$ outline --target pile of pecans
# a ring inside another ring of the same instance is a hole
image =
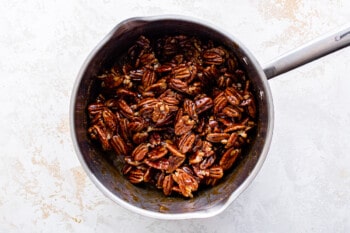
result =
[[[89,124],[88,133],[92,139],[97,140],[105,151],[114,151],[116,156],[124,161],[122,172],[132,184],[150,184],[163,191],[166,196],[176,193],[186,197],[193,197],[193,193],[203,186],[214,186],[233,165],[246,145],[250,143],[253,136],[250,131],[256,124],[256,107],[249,81],[240,67],[235,56],[222,46],[216,45],[213,41],[182,35],[159,37],[151,40],[142,35],[122,58],[110,69],[97,77],[101,83],[100,93],[94,102],[88,106]]]

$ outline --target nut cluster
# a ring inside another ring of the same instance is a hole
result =
[[[183,35],[165,36],[151,41],[142,35],[122,58],[110,69],[97,77],[101,82],[100,93],[94,102],[88,106],[89,124],[88,133],[92,139],[97,140],[104,150],[112,151],[125,162],[122,172],[132,184],[148,183],[161,190],[166,196],[177,193],[185,197],[193,197],[193,193],[203,186],[213,186],[223,177],[224,173],[232,167],[238,157],[242,154],[242,150],[251,140],[250,130],[256,125],[256,107],[250,84],[235,57],[222,46],[217,46],[213,42]]]

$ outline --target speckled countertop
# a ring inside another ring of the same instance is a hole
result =
[[[119,22],[129,17],[162,14],[183,14],[205,19],[229,31],[243,42],[262,64],[289,50],[350,21],[350,0],[311,1],[303,0],[196,1],[178,0],[166,1],[158,0],[114,1],[110,0],[92,1],[51,1],[41,0],[25,1],[3,0],[0,9],[0,77],[0,232],[154,232],[197,232],[350,232],[350,47],[342,50],[269,81],[274,99],[275,111],[275,127],[273,141],[265,164],[252,184],[226,211],[215,217],[207,219],[168,221],[152,219],[135,214],[115,204],[100,193],[88,178],[80,165],[73,148],[69,127],[69,105],[72,88],[77,74],[86,57],[98,42]]]

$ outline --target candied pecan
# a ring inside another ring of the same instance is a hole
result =
[[[239,105],[240,103],[243,99],[243,98],[240,94],[235,88],[231,87],[227,87],[225,90],[224,94],[225,94],[227,101],[231,104],[235,106]]]
[[[173,156],[169,156],[168,160],[169,164],[169,165],[166,170],[167,173],[171,173],[173,172],[183,164],[186,158],[184,157]]]
[[[151,85],[156,82],[156,75],[155,71],[148,69],[147,68],[142,77],[142,84],[144,88],[146,88],[150,86]]]
[[[129,105],[127,104],[125,100],[121,99],[118,103],[120,111],[121,114],[128,118],[132,118],[134,115],[133,111]]]
[[[91,138],[99,140],[102,146],[103,150],[110,150],[111,147],[109,141],[109,136],[106,130],[105,130],[101,127],[99,125],[95,124],[96,125],[91,126],[88,130],[89,133]]]
[[[241,102],[240,106],[246,106],[250,117],[255,118],[256,114],[256,108],[255,103],[253,99],[254,98],[250,96],[246,99]]]
[[[192,192],[197,190],[198,188],[198,183],[195,178],[181,169],[176,169],[176,170],[172,175],[173,180],[179,185],[179,187],[181,194],[185,197],[193,197],[193,196]]]
[[[222,110],[222,113],[227,116],[229,117],[236,118],[234,117],[239,117],[241,116],[241,112],[238,108],[229,106],[226,106],[228,107],[224,107]]]
[[[157,160],[165,156],[168,152],[168,151],[165,147],[161,146],[160,146],[158,147],[157,147],[151,150],[147,155],[150,160],[153,160],[151,161]]]
[[[143,143],[144,141],[145,143],[148,138],[148,132],[139,132],[135,133],[132,137],[132,139],[133,143],[137,145]]]
[[[180,152],[184,154],[191,150],[195,141],[196,138],[194,133],[188,132],[187,134],[183,134],[180,138],[178,144],[178,146],[180,150]]]
[[[110,73],[103,74],[97,77],[102,80],[102,82],[101,86],[106,88],[111,89],[118,87],[123,83],[125,76],[124,76],[114,69],[112,69]]]
[[[191,76],[191,72],[189,67],[185,64],[181,64],[179,65],[173,69],[173,74],[175,79],[187,79]]]
[[[144,98],[140,101],[139,102],[137,105],[138,108],[141,108],[148,107],[148,106],[153,108],[155,104],[157,104],[159,102],[156,98],[150,97],[148,98]]]
[[[219,179],[223,177],[223,168],[220,166],[213,166],[209,168],[209,172],[208,176],[212,178]]]
[[[188,86],[188,88],[186,92],[188,94],[192,96],[194,96],[202,93],[203,92],[202,88],[203,90],[203,84],[200,82],[193,82],[193,84]]]
[[[229,59],[228,57],[226,64],[227,62],[227,67],[228,71],[232,72],[235,71],[235,70],[237,66],[237,60],[236,62],[235,58],[230,57]]]
[[[168,105],[160,101],[159,102],[155,104],[152,115],[152,121],[156,123],[163,121],[168,115],[170,110]]]
[[[102,112],[102,116],[104,123],[105,124],[107,128],[111,130],[111,132],[115,132],[117,128],[116,120],[116,116],[112,113],[112,111],[108,109],[104,109]]]
[[[139,161],[143,160],[143,159],[149,151],[149,144],[145,143],[143,143],[139,145],[133,150],[132,154],[131,154],[135,161]]]
[[[213,155],[214,151],[213,152],[213,147],[212,143],[208,142],[210,141],[205,141],[205,139],[202,143],[202,145],[201,150],[205,153],[204,155],[205,157],[209,157],[209,156]]]
[[[131,70],[129,73],[129,76],[131,80],[136,81],[141,81],[144,75],[145,71],[145,69],[139,69],[135,70]]]
[[[128,146],[125,141],[124,141],[120,135],[117,134],[112,137],[111,142],[112,147],[117,154],[118,155],[127,155],[129,150]]]
[[[88,111],[91,118],[93,118],[93,116],[102,112],[105,108],[106,107],[104,103],[93,103],[88,106]]]
[[[217,120],[216,121],[212,115],[209,119],[208,126],[213,129],[219,126],[217,125],[219,124]]]
[[[126,163],[135,167],[137,167],[143,164],[143,162],[141,161],[136,161],[130,156],[126,156],[125,158],[124,156],[124,160]]]
[[[128,174],[128,178],[131,183],[135,183],[134,184],[143,182],[144,178],[144,172],[140,169],[134,169],[136,170],[131,170]]]
[[[171,194],[173,186],[174,181],[173,180],[172,175],[169,175],[165,176],[163,181],[162,183],[162,187],[164,195],[169,196]]]
[[[161,73],[169,72],[172,71],[172,66],[168,64],[163,64],[161,65],[156,68],[156,72]]]
[[[144,174],[143,181],[146,182],[146,183],[151,181],[153,177],[153,169],[150,167],[148,167],[145,172]]]
[[[169,162],[168,159],[164,158],[160,158],[160,159],[153,161],[149,159],[145,159],[144,162],[146,164],[149,166],[159,170],[163,170],[165,171],[167,170],[169,166]]]
[[[178,91],[182,93],[184,93],[188,92],[188,84],[186,82],[182,81],[179,79],[171,78],[173,79],[170,79],[169,83],[169,87],[176,91]]]
[[[164,97],[160,97],[160,98],[163,102],[168,104],[169,105],[176,106],[180,103],[178,99],[172,96],[162,96]]]
[[[147,122],[143,119],[145,118],[139,117],[133,117],[130,121],[129,123],[128,121],[127,127],[128,129],[134,132],[139,132],[141,131],[148,126]]]
[[[174,91],[171,89],[167,89],[166,91],[162,93],[159,97],[161,99],[165,102],[166,102],[169,104],[174,105],[178,105],[183,98],[182,94],[179,93]],[[169,103],[169,99],[167,99],[168,101],[166,101],[166,99],[166,97],[170,97],[172,99]]]
[[[146,53],[140,56],[140,62],[144,65],[150,65],[158,63],[158,62],[157,58],[156,58],[154,53]]]
[[[244,147],[254,139],[252,128],[256,126],[257,107],[253,93],[252,84],[233,53],[211,40],[205,41],[194,36],[174,35],[149,39],[141,35],[128,49],[126,54],[116,61],[112,68],[97,76],[101,86],[94,101],[87,107],[88,127],[88,136],[99,143],[103,150],[110,150],[120,157],[123,162],[121,169],[122,174],[133,184],[145,183],[162,190],[165,196],[170,196],[175,192],[185,197],[193,197],[193,193],[201,186],[215,186],[234,164]]]
[[[238,124],[233,124],[229,127],[228,127],[225,129],[224,130],[225,134],[226,133],[234,131],[242,130],[246,129],[247,126],[241,123],[236,123]]]
[[[200,178],[202,180],[206,178],[207,177],[209,177],[209,170],[207,169],[200,169],[198,165],[199,164],[194,164],[196,165],[192,165],[193,170],[196,176]]]
[[[151,147],[154,147],[160,145],[162,141],[162,139],[159,133],[155,132],[151,132],[150,134],[149,141],[150,145],[151,143]]]
[[[129,120],[126,118],[117,118],[119,122],[119,130],[120,128],[119,132],[120,136],[126,141],[129,139],[130,135],[129,136],[130,132],[128,126]]]
[[[227,140],[229,138],[230,134],[224,133],[209,133],[208,135],[207,133],[206,140],[207,140],[214,143],[219,143],[223,141],[223,140]]]
[[[207,125],[206,119],[202,118],[200,118],[198,123],[197,124],[197,128],[196,126],[195,131],[201,136],[205,135],[210,131],[208,131],[210,127],[211,126]]]
[[[218,95],[214,100],[214,107],[213,109],[216,114],[220,112],[223,108],[227,106],[228,102],[228,101],[224,94],[222,93]]]
[[[204,97],[199,99],[198,99],[195,101],[197,114],[203,113],[204,112],[213,107],[213,100],[209,97]]]
[[[192,119],[197,121],[198,119],[197,113],[196,110],[196,105],[193,101],[189,99],[185,99],[183,105],[184,113],[188,114]]]
[[[110,98],[112,99],[107,99],[109,100],[105,101],[105,105],[108,109],[112,110],[115,114],[116,115],[120,113],[117,113],[119,107],[118,100],[114,98]]]
[[[176,110],[174,112],[174,108],[170,106],[169,107],[169,112],[167,116],[165,118],[158,120],[155,124],[156,127],[162,127],[166,126],[173,125],[174,121],[174,118]],[[170,128],[164,128],[167,130]]]
[[[203,142],[201,138],[199,137],[201,136],[196,135],[195,143],[194,144],[192,150],[192,152],[196,152],[197,151],[201,148],[202,148],[203,144]]]
[[[205,51],[204,50],[203,57],[204,63],[208,64],[219,65],[225,62],[226,57],[227,59],[228,53],[225,49],[219,47],[217,48],[212,48]]]
[[[199,168],[202,169],[206,169],[210,167],[215,163],[216,159],[216,157],[214,153],[213,155],[205,158],[199,163]]]
[[[218,79],[219,75],[219,73],[216,67],[217,66],[212,65],[210,66],[209,66],[204,69],[203,69],[202,73],[198,74],[198,77],[199,79],[204,85],[209,87],[214,84],[216,79]]]
[[[190,119],[191,118],[187,115],[184,115],[186,116],[182,116],[176,123],[175,121],[175,134],[178,135],[182,135],[189,132],[194,127],[195,121]]]
[[[192,164],[196,164],[201,162],[202,161],[205,154],[203,151],[197,150],[198,151],[194,151],[196,152],[192,154],[189,158],[189,163]]]
[[[163,171],[156,173],[155,177],[156,183],[156,188],[161,189],[163,188],[163,183],[165,176],[165,172]]]
[[[134,92],[129,90],[122,87],[121,87],[116,90],[116,94],[121,97],[126,97],[124,96],[131,97],[135,97],[138,95]]]
[[[219,165],[223,168],[221,169],[226,170],[230,169],[240,153],[240,151],[239,149],[235,149],[232,147],[225,151],[225,152],[222,156],[219,162]]]
[[[158,81],[158,82],[151,85],[146,88],[145,91],[146,92],[152,93],[153,95],[155,94],[159,94],[165,91],[167,87],[167,83],[165,81],[167,80],[162,79]]]
[[[185,158],[185,155],[179,151],[179,149],[172,143],[168,140],[165,142],[165,146],[169,151],[170,152],[175,156],[182,158]]]
[[[237,133],[233,132],[227,140],[225,147],[226,149],[231,147],[235,145],[236,140],[237,140],[239,135]]]

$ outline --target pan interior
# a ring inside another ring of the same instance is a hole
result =
[[[266,140],[270,133],[271,109],[272,105],[266,79],[259,65],[244,47],[232,38],[210,27],[184,20],[165,19],[152,21],[141,21],[137,23],[129,22],[120,25],[110,34],[106,40],[95,52],[81,73],[80,81],[77,85],[73,107],[73,136],[75,137],[80,158],[88,173],[98,187],[102,187],[105,194],[118,202],[126,202],[125,206],[132,206],[152,212],[157,212],[174,214],[199,212],[207,210],[215,206],[224,204],[233,195],[237,196],[242,191],[242,187],[258,164],[266,155],[262,151],[266,150]],[[149,188],[132,185],[121,173],[107,157],[97,144],[91,141],[87,135],[87,118],[86,107],[96,96],[98,88],[94,77],[111,66],[117,57],[122,55],[140,35],[154,37],[172,34],[179,34],[192,35],[204,38],[210,38],[214,41],[224,45],[235,54],[246,71],[253,87],[253,91],[256,97],[258,113],[258,123],[254,140],[247,152],[246,156],[237,163],[230,173],[225,175],[224,179],[214,187],[199,191],[192,200],[179,197],[165,197],[162,192]]]

